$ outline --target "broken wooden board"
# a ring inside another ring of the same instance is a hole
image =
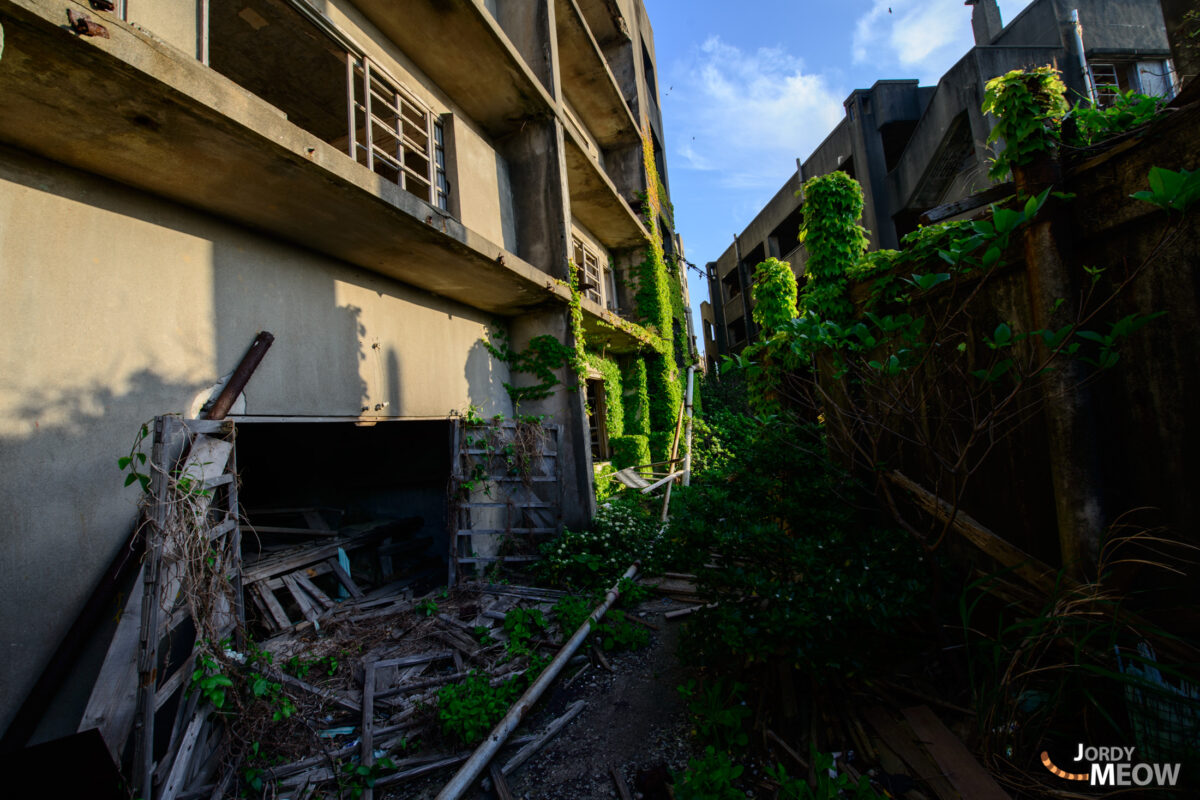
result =
[[[893,719],[885,709],[878,707],[869,709],[864,713],[864,717],[884,743],[900,757],[907,764],[911,771],[911,777],[920,784],[927,786],[940,800],[962,800],[961,796],[953,787],[942,773],[941,769],[928,753],[921,747],[915,734],[906,723]]]
[[[972,800],[1011,800],[1010,796],[1004,792],[987,771],[983,768],[958,737],[953,734],[927,706],[918,706],[903,709],[902,713],[915,734],[938,765],[948,781],[961,793],[962,797]]]
[[[140,631],[142,596],[144,585],[144,566],[136,577],[80,723],[77,730],[81,732],[94,728],[98,730],[115,763],[120,763],[125,746],[133,727],[137,702],[137,655]]]

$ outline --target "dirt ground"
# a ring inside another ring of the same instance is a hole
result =
[[[513,797],[528,800],[607,800],[618,796],[610,769],[620,770],[633,797],[650,800],[663,795],[661,785],[666,773],[682,771],[692,753],[689,720],[675,687],[684,682],[684,674],[675,654],[680,622],[663,619],[663,612],[683,606],[671,600],[651,599],[636,609],[640,617],[658,626],[648,646],[638,651],[606,655],[613,670],[611,674],[591,660],[585,667],[569,666],[542,699],[532,717],[524,723],[518,733],[539,731],[577,700],[586,701],[583,709],[547,746],[507,778]],[[454,772],[449,769],[416,785],[408,785],[382,796],[389,798],[433,798]],[[469,796],[479,800],[489,800],[497,795],[480,790]],[[512,755],[512,749],[501,752],[500,764]]]

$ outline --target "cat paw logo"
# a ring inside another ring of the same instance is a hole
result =
[[[1041,752],[1041,762],[1051,773],[1065,780],[1086,782],[1092,786],[1175,786],[1179,777],[1181,764],[1134,762],[1134,747],[1095,747],[1079,744],[1073,762],[1091,762],[1087,772],[1070,772],[1055,765],[1047,751]]]

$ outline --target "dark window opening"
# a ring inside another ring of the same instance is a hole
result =
[[[722,284],[724,288],[725,300],[728,301],[740,295],[742,290],[738,276],[737,269],[731,271],[722,278]]]
[[[799,242],[799,234],[802,223],[802,212],[801,207],[797,205],[773,231],[771,235],[778,244],[779,255],[777,257],[790,263],[793,268],[797,268],[798,252],[801,246]]]
[[[728,327],[730,346],[741,344],[746,340],[746,328],[744,318],[740,317],[729,322]]]
[[[603,379],[588,379],[586,383],[589,432],[592,456],[595,461],[605,461],[610,458],[606,425],[606,399]]]
[[[880,127],[879,132],[883,147],[886,171],[890,172],[895,168],[910,139],[917,124],[917,120],[900,120],[886,123]]]
[[[451,422],[401,420],[360,426],[352,422],[237,422],[236,454],[240,480],[239,499],[244,516],[243,551],[247,563],[273,552],[335,536],[361,536],[371,544],[348,550],[353,580],[364,592],[399,581],[411,585],[417,595],[445,582],[447,557],[447,486],[451,472]],[[309,578],[332,598],[339,591],[331,567]]]

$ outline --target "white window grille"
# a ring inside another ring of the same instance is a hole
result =
[[[445,209],[448,189],[445,176],[445,157],[441,125],[427,107],[393,82],[367,58],[348,53],[347,63],[349,134],[350,153],[358,162],[412,194]]]
[[[601,279],[603,272],[595,252],[577,237],[573,237],[572,241],[573,249],[573,259],[576,266],[580,271],[579,276],[581,292],[586,297],[599,304],[603,302],[601,291],[602,284]]]
[[[1120,88],[1117,69],[1115,64],[1107,64],[1094,63],[1089,64],[1096,93],[1096,102],[1098,106],[1104,107],[1112,105]]]

